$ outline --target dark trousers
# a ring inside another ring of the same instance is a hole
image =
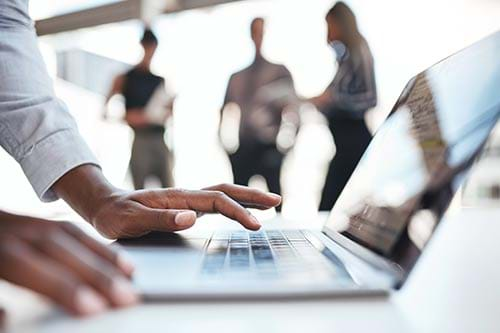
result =
[[[367,127],[363,119],[355,119],[335,118],[329,120],[329,127],[334,139],[336,147],[336,153],[330,165],[323,190],[319,210],[330,210],[334,205],[345,186],[371,140],[372,136]]]
[[[160,182],[162,187],[169,187],[173,186],[173,181],[171,171],[171,166],[168,149],[164,141],[164,134],[162,131],[144,132],[136,131],[133,143],[130,164],[130,168],[135,189],[144,189],[146,177],[156,177]]]
[[[229,156],[231,162],[234,179],[234,183],[240,185],[247,185],[251,177],[255,175],[259,175],[263,176],[270,191],[274,193],[281,194],[280,178],[281,168],[283,160],[283,154],[278,151],[275,144],[241,144],[237,152]]]

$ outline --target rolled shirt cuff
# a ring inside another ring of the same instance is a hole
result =
[[[63,129],[52,134],[37,143],[24,157],[20,162],[22,168],[36,193],[41,200],[45,202],[56,201],[58,197],[55,192],[51,189],[55,182],[68,172],[76,167],[87,164],[92,164],[99,167],[98,161],[76,129]]]

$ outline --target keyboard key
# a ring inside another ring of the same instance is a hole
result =
[[[218,232],[213,235],[206,249],[206,253],[203,261],[202,272],[213,277],[231,279],[237,278],[241,279],[259,276],[267,278],[283,278],[290,281],[301,281],[318,278],[331,278],[337,270],[333,264],[310,243],[301,231],[295,230],[267,230],[269,231],[249,232],[244,231],[228,232]]]

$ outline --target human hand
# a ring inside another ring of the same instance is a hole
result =
[[[281,203],[281,196],[274,194],[268,193],[242,186],[225,184],[209,187],[202,190],[193,191],[180,189],[167,189],[132,191],[125,191],[117,189],[108,182],[99,168],[93,165],[83,165],[69,171],[54,184],[53,190],[103,235],[111,239],[141,236],[151,231],[176,231],[189,228],[194,224],[199,213],[219,213],[237,221],[245,227],[252,230],[260,229],[260,223],[244,208],[266,209],[277,206]]]
[[[129,126],[133,127],[134,128],[143,127],[149,124],[149,121],[143,109],[128,109],[125,115],[125,120]]]
[[[306,102],[312,103],[315,107],[321,109],[328,105],[331,101],[332,100],[332,96],[331,92],[327,89],[320,95],[307,99]]]
[[[134,304],[138,300],[129,280],[133,270],[133,266],[115,251],[87,235],[77,227],[71,223],[50,221],[0,212],[0,277],[15,284],[22,286],[44,295],[65,308],[69,312],[76,315],[88,315],[101,312],[110,307],[120,307]]]
[[[267,194],[261,191],[242,186],[227,184],[223,184],[196,191],[177,189],[144,190],[132,192],[124,192],[113,194],[103,200],[101,205],[97,210],[91,221],[98,231],[108,238],[123,238],[140,236],[152,231],[177,231],[186,229],[192,226],[200,213],[220,213],[238,222],[248,229],[257,231],[261,225],[256,219],[246,208],[266,209],[280,205],[281,197],[274,194]]]

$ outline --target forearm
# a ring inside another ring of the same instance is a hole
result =
[[[163,116],[162,119],[163,123],[165,123],[173,116],[173,112],[172,108],[168,107],[165,107],[165,111]]]
[[[332,98],[331,92],[327,89],[320,95],[306,100],[314,105],[320,110],[324,109],[325,106],[328,105]]]
[[[125,120],[129,126],[134,127],[142,127],[148,125],[149,123],[144,110],[140,108],[133,108],[131,109],[127,109],[127,111],[125,115]]]
[[[88,164],[74,168],[63,176],[54,184],[53,189],[57,196],[65,201],[86,220],[93,224],[95,213],[101,205],[115,193],[122,192],[118,188],[114,187],[104,176],[102,172],[97,166]]]

